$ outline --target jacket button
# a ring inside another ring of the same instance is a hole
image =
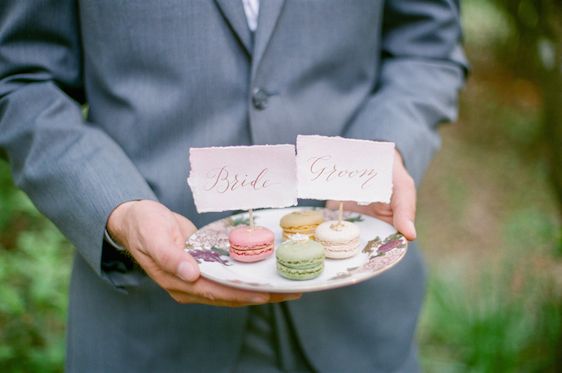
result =
[[[252,103],[255,109],[259,110],[263,110],[266,109],[268,102],[268,95],[263,89],[259,88],[255,88],[253,91],[252,98]]]

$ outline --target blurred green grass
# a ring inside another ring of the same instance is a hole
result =
[[[430,272],[428,295],[420,323],[419,338],[423,367],[426,372],[562,372],[562,255],[560,213],[547,179],[546,165],[541,155],[539,97],[534,83],[514,76],[494,57],[493,49],[510,38],[509,24],[491,2],[480,0],[464,0],[463,5],[467,49],[473,65],[473,71],[461,103],[461,116],[458,124],[443,129],[443,148],[434,161],[420,191],[418,220],[419,240],[424,249]],[[68,280],[73,249],[52,224],[39,214],[25,195],[13,187],[7,164],[0,160],[0,329],[0,372],[60,372],[63,368]]]
[[[7,163],[0,160],[0,284],[0,362],[0,372],[62,372],[65,351],[64,340],[66,317],[68,283],[72,250],[70,245],[52,224],[40,215],[26,196],[13,187]]]

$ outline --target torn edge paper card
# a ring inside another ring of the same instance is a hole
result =
[[[189,157],[191,168],[188,183],[192,191],[196,207],[198,212],[217,212],[231,210],[246,210],[256,208],[279,208],[297,205],[295,145],[257,145],[255,146],[246,146],[191,148],[189,152]]]
[[[329,137],[314,135],[309,136],[299,135],[297,139],[297,166],[298,198],[346,201],[354,201],[362,203],[379,202],[390,202],[392,191],[392,173],[395,143],[341,138],[343,137]]]

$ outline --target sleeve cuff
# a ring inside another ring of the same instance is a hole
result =
[[[111,237],[106,228],[104,232],[104,237],[105,241],[118,251],[122,251],[122,252],[126,251],[124,247],[116,243]]]

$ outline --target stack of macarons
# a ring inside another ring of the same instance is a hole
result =
[[[246,226],[242,226],[236,228],[230,232],[229,236],[230,250],[230,257],[241,262],[256,262],[267,258],[273,254],[275,237],[272,231],[264,227],[257,226],[253,228]]]
[[[327,258],[340,259],[348,258],[354,256],[358,252],[360,241],[360,231],[356,224],[345,221],[327,221],[318,226],[315,232],[315,240],[325,248],[325,254]]]
[[[320,244],[312,240],[306,235],[297,234],[291,236],[289,240],[284,241],[278,248],[276,252],[277,266],[277,270],[280,275],[291,280],[308,280],[318,277],[322,272],[324,268],[324,260],[325,256],[324,249]]]
[[[283,231],[283,240],[287,240],[291,235],[300,234],[305,235],[314,240],[314,234],[316,229],[323,221],[323,215],[320,211],[314,210],[301,210],[299,211],[292,212],[282,217],[280,224]]]

